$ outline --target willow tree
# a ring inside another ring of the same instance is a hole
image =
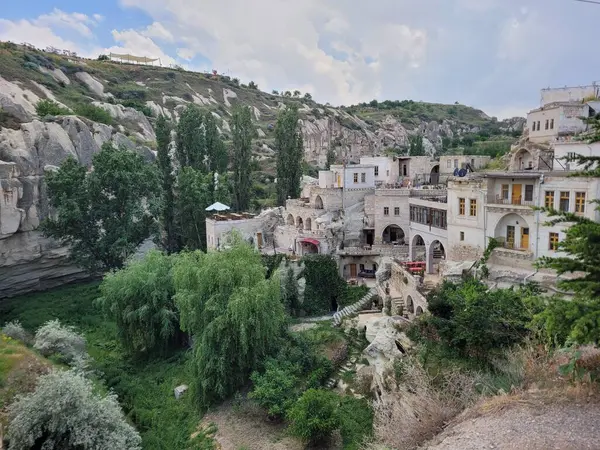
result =
[[[300,197],[301,185],[303,150],[303,141],[299,121],[298,108],[289,106],[279,113],[275,129],[275,142],[277,177],[277,200],[279,205],[284,205],[287,198],[296,198]]]
[[[175,302],[180,312],[181,329],[194,336],[193,364],[196,383],[195,388],[199,403],[203,406],[207,406],[232,394],[247,382],[251,373],[259,367],[266,358],[275,352],[284,329],[285,314],[280,298],[281,294],[278,275],[267,280],[260,255],[252,247],[236,238],[231,243],[229,250],[205,254],[198,252],[184,253],[179,256],[174,270]]]
[[[231,124],[233,145],[232,159],[233,167],[233,186],[236,211],[244,211],[248,209],[250,203],[251,183],[251,172],[252,140],[257,137],[257,133],[252,122],[252,116],[249,106],[239,106],[233,109]]]

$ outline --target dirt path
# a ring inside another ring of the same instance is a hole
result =
[[[491,449],[514,450],[592,450],[600,448],[600,405],[596,403],[584,404],[569,403],[545,405],[540,402],[516,402],[498,411],[491,412],[475,418],[466,418],[437,436],[425,449],[432,450],[472,450]]]

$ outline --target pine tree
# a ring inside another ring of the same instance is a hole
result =
[[[287,198],[297,198],[300,194],[300,184],[302,173],[303,145],[303,141],[299,123],[299,117],[297,108],[288,106],[279,114],[275,129],[275,146],[277,154],[277,199],[279,205],[284,205]]]
[[[411,156],[425,156],[425,151],[423,143],[423,137],[421,134],[417,134],[409,137],[409,149],[410,147],[409,154]]]
[[[179,250],[176,226],[174,187],[175,181],[170,153],[170,138],[171,130],[170,125],[162,114],[157,120],[156,125],[157,153],[157,163],[161,180],[162,189],[160,199],[161,242],[162,246],[169,254]]]
[[[251,111],[249,107],[245,106],[243,107],[237,107],[233,110],[232,121],[233,151],[233,167],[234,177],[233,184],[234,188],[235,206],[237,211],[244,211],[249,208],[251,187],[251,163],[252,139],[256,137],[256,131],[252,123]]]

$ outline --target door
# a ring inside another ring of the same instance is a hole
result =
[[[513,226],[507,226],[506,239],[507,248],[514,248],[515,238],[515,227]]]
[[[355,264],[350,264],[350,277],[352,278],[356,278],[357,276],[357,265]]]
[[[513,184],[512,187],[512,204],[516,205],[520,205],[521,203],[522,189],[522,185],[518,184]]]
[[[528,250],[529,248],[529,228],[521,228],[521,249]]]
[[[262,233],[258,232],[256,235],[257,240],[257,244],[259,249],[262,248],[263,244]]]
[[[341,187],[341,178],[340,174],[337,174],[337,187]]]

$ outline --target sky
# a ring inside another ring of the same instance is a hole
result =
[[[160,58],[163,65],[178,64],[189,70],[216,70],[239,78],[243,82],[255,81],[262,90],[298,90],[311,93],[316,102],[347,105],[373,100],[411,100],[444,103],[457,102],[482,109],[489,115],[505,118],[523,114],[539,105],[541,88],[584,85],[600,80],[600,59],[597,55],[596,29],[600,20],[600,5],[569,0],[188,0],[50,0],[21,1],[0,0],[0,40],[29,43],[41,48],[52,46],[73,51],[87,58],[110,52]]]

